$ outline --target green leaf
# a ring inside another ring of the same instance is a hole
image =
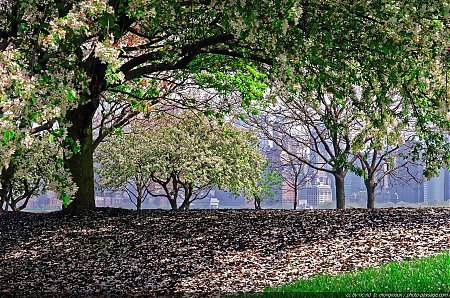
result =
[[[77,94],[76,93],[75,91],[71,89],[72,90],[68,90],[67,97],[68,101],[70,101],[75,98]]]
[[[3,142],[5,143],[9,142],[13,137],[14,139],[15,133],[13,130],[9,130],[9,129],[5,131],[4,134]]]
[[[60,198],[61,202],[62,200],[63,205],[63,209],[66,209],[68,205],[70,198],[69,196],[64,193],[61,193]]]
[[[77,145],[73,147],[73,153],[76,154],[80,152],[81,148],[81,147]]]

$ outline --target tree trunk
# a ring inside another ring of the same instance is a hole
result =
[[[1,186],[0,191],[0,209],[5,203],[5,211],[8,211],[10,202],[9,201],[9,194],[12,190],[11,189],[12,186],[11,183],[15,173],[14,167],[11,165],[7,169],[3,168],[1,172],[0,179]]]
[[[190,204],[191,203],[189,199],[190,198],[186,198],[183,202],[181,206],[180,205],[179,210],[189,210]]]
[[[261,208],[261,199],[257,196],[255,196],[254,201],[255,210],[260,210]]]
[[[137,204],[136,205],[137,211],[140,211],[142,208],[142,198],[138,196],[137,200]]]
[[[0,207],[3,211],[3,207],[6,212],[8,209],[8,199],[9,185],[9,181],[3,179],[1,180],[0,199]],[[5,207],[2,206],[5,205]]]
[[[169,202],[172,210],[178,210],[178,208],[177,204],[176,199],[173,199],[169,198]]]
[[[345,192],[344,185],[345,175],[343,171],[342,170],[338,170],[334,173],[335,181],[336,201],[336,209],[345,209]]]
[[[77,154],[73,154],[70,158],[66,160],[66,164],[70,171],[74,182],[78,188],[74,198],[68,209],[72,211],[85,211],[95,209],[94,172],[93,159],[94,150],[92,124],[94,115],[99,105],[101,93],[105,89],[106,85],[105,77],[106,73],[106,65],[102,63],[96,58],[87,65],[87,72],[91,79],[89,87],[89,94],[82,95],[83,103],[75,109],[67,112],[67,120],[72,124],[68,129],[68,136],[74,141],[79,141],[80,149]]]
[[[375,188],[376,186],[373,180],[373,176],[369,176],[368,178],[364,180],[367,192],[367,209],[374,209],[375,195]]]
[[[193,195],[193,184],[182,184],[184,189],[184,199],[181,206],[180,205],[179,210],[188,210],[193,200],[191,200],[191,199]],[[194,198],[195,200],[195,197]]]
[[[137,194],[136,201],[136,205],[137,211],[140,211],[142,209],[143,193],[143,186],[138,182],[136,182]],[[138,179],[135,180],[138,181]]]
[[[294,204],[293,209],[296,210],[297,210],[298,198],[298,188],[296,187],[294,187]]]
[[[79,142],[80,148],[79,152],[71,156],[66,162],[67,165],[70,171],[74,182],[78,188],[78,189],[68,209],[72,211],[85,211],[95,209],[94,172],[93,161],[93,145],[92,122],[93,117],[98,105],[98,101],[90,101],[89,103],[79,107],[76,109],[68,112],[68,119],[72,124],[68,130],[68,136],[74,140]]]

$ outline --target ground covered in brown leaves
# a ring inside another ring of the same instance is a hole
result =
[[[324,210],[289,211],[214,210],[194,210],[186,212],[155,211],[132,212],[106,209],[96,212],[74,215],[60,213],[38,214],[0,214],[0,295],[18,294],[40,296],[58,294],[64,296],[102,295],[106,297],[116,296],[164,295],[171,296],[177,293],[199,294],[210,293],[229,293],[259,291],[267,287],[314,275],[320,272],[338,272],[376,265],[382,262],[432,254],[450,248],[450,208],[432,209],[382,209],[373,211],[354,209],[344,211]]]

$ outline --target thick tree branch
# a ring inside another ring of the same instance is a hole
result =
[[[140,65],[142,65],[155,59],[156,54],[152,53],[144,54],[133,59],[124,64],[120,69],[125,75],[125,80],[131,80],[138,77],[160,71],[166,71],[186,68],[188,64],[194,60],[196,56],[202,53],[202,49],[215,45],[220,44],[233,39],[233,35],[229,33],[225,33],[206,38],[183,47],[182,46],[180,55],[181,59],[175,62],[163,63],[142,66],[135,69],[134,68]]]

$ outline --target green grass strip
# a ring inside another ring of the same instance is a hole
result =
[[[393,262],[384,264],[377,268],[372,267],[335,275],[326,274],[322,274],[310,279],[304,279],[275,288],[269,288],[265,290],[265,296],[277,293],[325,293],[329,292],[338,293],[372,293],[376,292],[381,293],[399,293],[403,292],[424,293],[450,293],[450,254],[448,250],[438,255],[416,259],[412,259],[399,262]]]

